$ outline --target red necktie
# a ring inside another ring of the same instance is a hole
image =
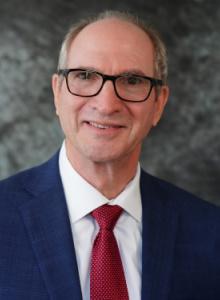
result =
[[[100,227],[99,233],[97,235],[93,245],[91,266],[90,281],[90,300],[127,300],[129,299],[123,268],[117,243],[113,231],[113,229],[118,219],[122,212],[122,208],[116,205],[113,206],[109,205],[103,205],[92,212],[92,216],[96,219]]]

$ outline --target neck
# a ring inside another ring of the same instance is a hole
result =
[[[85,160],[85,158],[81,160],[67,148],[67,156],[71,164],[76,171],[88,182],[103,194],[107,198],[110,200],[118,196],[124,189],[127,185],[134,177],[136,173],[137,169],[139,155],[140,151],[137,154],[136,152],[121,159],[105,162],[95,162],[91,160]]]

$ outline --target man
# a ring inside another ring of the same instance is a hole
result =
[[[165,182],[151,176],[141,170],[138,162],[142,143],[152,127],[156,126],[160,119],[167,101],[169,91],[166,82],[167,72],[165,47],[156,32],[130,16],[116,12],[105,12],[95,19],[83,21],[71,28],[65,39],[61,49],[57,74],[53,75],[52,82],[56,111],[65,135],[65,141],[60,151],[51,160],[40,166],[19,174],[0,183],[1,200],[0,219],[0,268],[0,299],[39,299],[80,299],[115,300],[119,299],[174,300],[220,300],[220,254],[219,244],[220,214],[219,209]],[[105,225],[107,221],[103,217],[110,219],[110,214],[114,220],[113,225]]]

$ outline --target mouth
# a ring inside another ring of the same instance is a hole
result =
[[[103,130],[110,129],[116,129],[123,128],[124,126],[116,124],[106,123],[100,123],[92,121],[87,121],[86,123],[92,127]]]

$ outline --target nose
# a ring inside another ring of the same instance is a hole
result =
[[[101,114],[106,115],[110,115],[119,112],[123,108],[123,104],[122,102],[117,96],[114,89],[113,82],[107,80],[104,84],[99,94],[93,97],[90,101],[91,104],[93,109],[98,110]]]

